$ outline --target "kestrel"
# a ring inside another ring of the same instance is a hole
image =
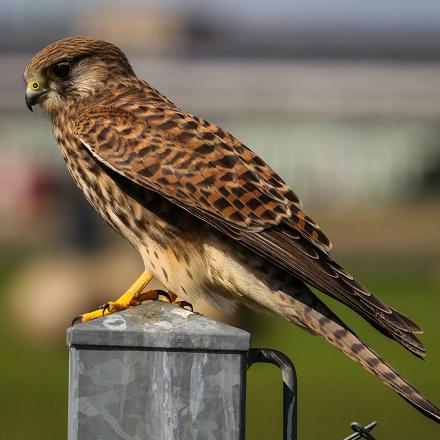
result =
[[[265,162],[237,139],[221,128],[182,110],[148,84],[137,77],[123,52],[113,44],[86,37],[71,37],[53,43],[35,55],[25,67],[26,103],[30,109],[38,103],[52,121],[54,135],[73,178],[88,200],[112,227],[126,238],[139,251],[146,269],[131,287],[118,299],[93,312],[82,315],[84,321],[127,308],[149,297],[143,290],[154,276],[175,295],[188,301],[201,296],[223,309],[230,309],[241,303],[253,308],[272,312],[324,338],[381,380],[427,416],[440,422],[440,411],[397,373],[351,331],[307,286],[312,286],[349,306],[383,334],[395,340],[419,358],[426,354],[415,334],[423,332],[419,326],[380,300],[329,257],[330,242],[315,222],[302,211],[300,199]]]

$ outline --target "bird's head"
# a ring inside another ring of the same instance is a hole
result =
[[[87,37],[69,37],[56,42],[48,46],[36,54],[27,64],[24,73],[24,78],[26,85],[26,104],[31,111],[35,104],[40,104],[43,111],[51,116],[55,115],[69,104],[74,104],[80,100],[90,97],[119,79],[135,76],[134,72],[123,52],[113,44]]]

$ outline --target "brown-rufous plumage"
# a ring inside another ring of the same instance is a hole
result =
[[[72,176],[88,200],[112,227],[126,238],[140,252],[147,272],[153,274],[171,291],[187,300],[201,295],[221,308],[232,307],[239,303],[275,313],[321,336],[376,376],[427,416],[439,422],[440,411],[398,374],[351,331],[307,286],[312,286],[346,304],[385,335],[395,340],[417,356],[423,357],[426,352],[415,334],[421,332],[420,327],[379,299],[329,257],[330,242],[316,223],[303,212],[298,197],[265,162],[237,139],[221,128],[182,110],[148,84],[137,77],[122,51],[112,44],[86,37],[70,37],[52,44],[35,55],[27,65],[24,74],[27,85],[26,99],[29,108],[38,103],[52,121],[54,134]]]

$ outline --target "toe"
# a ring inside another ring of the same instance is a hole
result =
[[[103,317],[104,315],[108,315],[109,313],[113,313],[108,309],[106,309],[104,310],[100,308],[97,309],[97,310],[81,315],[81,322],[85,322],[99,318]]]

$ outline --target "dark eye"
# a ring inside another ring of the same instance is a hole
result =
[[[59,63],[55,65],[52,67],[50,72],[53,77],[57,79],[65,79],[69,76],[71,69],[70,64],[66,62],[62,62],[64,63]]]

